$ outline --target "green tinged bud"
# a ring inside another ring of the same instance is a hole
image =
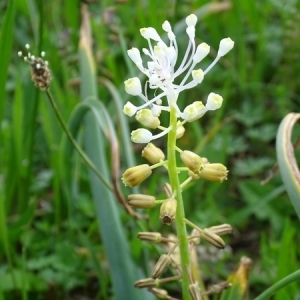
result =
[[[149,195],[139,194],[132,194],[128,196],[128,204],[133,207],[136,208],[152,208],[156,206],[155,197]]]
[[[173,198],[167,198],[162,204],[160,210],[160,218],[164,224],[170,225],[174,220],[176,215],[177,201]]]

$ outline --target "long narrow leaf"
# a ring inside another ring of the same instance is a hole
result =
[[[276,142],[277,158],[282,179],[284,183],[287,192],[294,207],[299,219],[300,219],[300,174],[295,156],[294,149],[291,139],[293,127],[294,127],[296,123],[300,121],[300,113],[289,113],[282,121],[280,125],[278,130]]]

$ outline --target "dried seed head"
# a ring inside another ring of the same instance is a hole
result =
[[[137,236],[140,239],[144,241],[152,242],[156,243],[160,243],[162,238],[161,234],[158,232],[139,232]]]
[[[159,162],[164,160],[165,158],[165,156],[161,149],[157,147],[153,144],[152,143],[148,143],[146,147],[143,149],[142,153],[142,157],[146,158],[151,164],[154,164],[159,163]]]
[[[227,224],[221,224],[223,225],[214,226],[207,228],[207,229],[216,234],[220,236],[220,235],[231,234],[233,229],[231,225]]]
[[[147,288],[156,287],[158,285],[158,281],[160,280],[156,279],[150,278],[147,278],[139,280],[134,283],[134,287],[139,288]]]
[[[162,255],[161,255],[158,261],[154,267],[152,271],[152,278],[154,279],[158,278],[169,265],[170,264],[172,260],[170,256],[165,254],[164,254]]]
[[[219,237],[219,236],[208,229],[203,229],[201,233],[201,237],[202,237],[207,241],[213,245],[220,249],[224,249],[226,245],[222,238]]]
[[[160,211],[160,218],[164,224],[170,225],[175,219],[176,214],[177,202],[174,198],[169,198],[165,200],[161,206]]]
[[[122,177],[122,180],[125,185],[125,186],[134,187],[138,185],[146,179],[152,174],[152,171],[149,165],[147,164],[142,164],[144,165],[140,165],[127,169],[124,173]]]
[[[190,284],[189,287],[189,292],[193,300],[202,300],[200,289],[197,282],[196,283]]]
[[[167,294],[169,293],[165,290],[156,288],[152,288],[148,290],[151,292],[160,299],[173,299]]]
[[[128,196],[128,201],[129,205],[135,208],[152,208],[156,206],[155,197],[153,196],[141,194],[132,194]]]

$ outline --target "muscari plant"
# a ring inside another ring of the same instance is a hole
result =
[[[125,81],[125,91],[130,95],[140,97],[145,103],[137,107],[129,101],[125,104],[123,112],[130,117],[135,116],[136,120],[145,127],[154,130],[161,131],[157,134],[153,134],[150,130],[142,128],[132,131],[131,140],[135,143],[147,143],[141,154],[149,163],[135,166],[128,169],[124,172],[122,179],[125,186],[134,187],[139,185],[152,174],[154,169],[163,167],[167,169],[168,177],[165,185],[166,199],[157,199],[155,195],[139,194],[132,194],[127,197],[130,206],[140,209],[147,209],[160,206],[159,218],[166,225],[175,224],[176,238],[163,237],[160,232],[139,232],[138,236],[141,240],[156,243],[167,243],[171,245],[167,252],[161,255],[153,268],[151,277],[139,280],[134,283],[137,288],[146,288],[161,299],[173,299],[166,290],[159,288],[159,284],[170,281],[177,280],[181,281],[183,299],[201,299],[206,293],[198,283],[197,275],[191,258],[191,254],[199,240],[206,241],[219,249],[224,249],[225,243],[221,236],[232,232],[232,227],[228,224],[223,224],[207,228],[201,228],[186,218],[184,207],[184,190],[191,181],[204,179],[216,182],[222,182],[227,179],[228,170],[225,166],[217,162],[210,162],[205,158],[187,149],[180,149],[177,145],[177,140],[183,136],[185,132],[184,124],[197,121],[207,112],[216,110],[222,106],[223,97],[213,92],[208,95],[205,105],[200,101],[193,102],[184,107],[180,102],[180,93],[200,85],[207,74],[217,62],[233,48],[234,42],[229,38],[222,39],[215,59],[205,70],[197,69],[197,65],[209,54],[210,48],[206,43],[195,45],[195,27],[197,18],[193,13],[186,18],[186,30],[189,40],[187,48],[182,61],[178,63],[178,44],[169,22],[165,21],[161,26],[168,36],[169,44],[165,43],[154,28],[150,27],[140,29],[141,35],[147,40],[149,49],[141,49],[147,60],[146,64],[142,59],[140,51],[136,48],[128,49],[128,55],[137,67],[147,78],[144,93],[139,77],[134,77]],[[166,153],[161,149],[155,146],[151,141],[166,136]],[[162,111],[169,113],[169,123],[166,127],[161,124],[161,115]],[[162,278],[164,271],[170,267],[175,269],[176,275],[168,278]],[[186,179],[181,182],[179,176],[182,172],[186,173]],[[229,286],[226,284],[221,284],[218,291]]]
[[[162,28],[167,34],[170,42],[168,46],[158,34],[155,29],[150,27],[141,29],[140,33],[148,42],[149,49],[143,49],[143,53],[148,57],[147,68],[143,64],[140,52],[137,48],[128,49],[128,54],[140,71],[148,77],[144,94],[142,90],[142,86],[138,77],[131,78],[125,81],[125,91],[132,96],[139,96],[145,103],[140,106],[135,106],[131,102],[127,102],[124,107],[124,113],[131,117],[135,115],[137,121],[148,128],[162,131],[154,136],[150,130],[142,128],[132,131],[131,138],[134,143],[147,143],[141,154],[150,164],[144,164],[132,167],[126,170],[121,178],[126,186],[133,187],[137,186],[150,176],[155,168],[163,167],[167,169],[169,177],[164,187],[166,194],[166,199],[156,199],[154,195],[138,194],[132,194],[128,196],[128,204],[135,208],[153,208],[160,204],[160,218],[164,224],[169,225],[175,223],[176,237],[164,237],[158,232],[139,232],[138,236],[141,240],[157,243],[168,243],[169,247],[167,253],[162,254],[153,268],[151,277],[135,281],[134,286],[138,288],[146,288],[160,299],[173,299],[166,290],[159,288],[160,284],[173,281],[180,280],[182,284],[182,299],[202,299],[202,296],[221,291],[230,285],[226,282],[222,282],[205,292],[201,279],[195,270],[191,256],[201,238],[219,249],[223,249],[226,245],[221,236],[232,232],[232,227],[228,224],[223,224],[207,228],[201,228],[194,224],[185,217],[183,192],[187,185],[192,181],[204,179],[217,182],[222,182],[227,179],[228,169],[220,163],[211,163],[206,159],[191,151],[180,149],[177,145],[177,139],[181,138],[185,132],[184,124],[199,120],[206,112],[215,110],[221,107],[223,99],[220,95],[213,93],[208,94],[205,106],[201,101],[196,101],[184,107],[177,101],[181,92],[201,84],[205,76],[222,56],[226,55],[234,47],[234,42],[229,38],[222,39],[215,60],[204,70],[194,68],[209,54],[210,48],[206,43],[202,43],[196,47],[195,40],[195,26],[198,18],[193,14],[186,18],[187,27],[186,31],[189,41],[183,60],[178,64],[178,46],[176,42],[176,37],[168,21],[164,22]],[[29,52],[30,47],[27,43],[28,54],[24,57],[22,51],[17,54],[31,65],[31,77],[36,87],[45,91],[63,128],[72,144],[83,160],[96,174],[107,185],[101,174],[74,139],[61,117],[58,109],[48,90],[51,78],[48,62],[44,60],[45,53],[41,52],[41,57],[36,57]],[[167,136],[166,154],[150,141]],[[169,124],[166,128],[160,124],[160,116],[162,111],[169,113]],[[167,267],[173,267],[178,274],[165,278],[161,277]],[[180,182],[179,175],[182,171],[187,174],[185,181]],[[154,91],[153,99],[148,98],[148,89]],[[183,166],[179,166],[178,157],[179,156]],[[178,78],[182,79],[177,83],[173,82]],[[152,42],[157,43],[153,47]]]

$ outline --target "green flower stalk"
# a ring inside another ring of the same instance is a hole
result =
[[[190,245],[191,241],[187,232],[183,198],[182,193],[187,183],[192,180],[204,179],[221,182],[227,178],[227,168],[220,164],[208,164],[207,160],[188,150],[183,151],[177,147],[177,140],[184,135],[185,129],[183,125],[188,122],[192,122],[201,118],[206,112],[215,110],[221,107],[223,100],[221,96],[215,93],[209,93],[205,105],[200,101],[196,101],[184,107],[180,106],[179,95],[185,90],[190,89],[202,83],[206,75],[219,59],[228,53],[234,47],[234,43],[229,37],[221,40],[217,56],[211,64],[204,70],[196,67],[208,54],[211,48],[205,43],[195,46],[195,26],[198,18],[193,14],[186,18],[186,31],[189,41],[186,52],[181,63],[177,63],[178,53],[178,46],[169,21],[165,21],[162,26],[168,37],[169,41],[168,45],[163,41],[154,28],[150,27],[140,29],[141,35],[147,40],[149,49],[142,49],[143,53],[147,58],[147,64],[143,64],[140,51],[136,48],[128,49],[128,54],[139,70],[147,76],[147,88],[156,92],[154,98],[148,99],[148,92],[143,93],[142,85],[138,77],[134,77],[125,81],[125,91],[132,96],[139,96],[145,103],[137,107],[129,101],[125,104],[123,112],[130,117],[135,117],[139,123],[150,129],[161,130],[161,132],[154,135],[150,130],[143,128],[138,128],[131,133],[131,140],[135,143],[143,143],[148,144],[141,155],[157,167],[162,166],[166,167],[168,171],[171,195],[167,195],[168,199],[163,202],[160,209],[160,219],[168,225],[175,221],[180,257],[179,272],[181,276],[183,299],[200,299],[200,291],[193,286],[195,280],[189,276],[191,267],[190,258]],[[132,170],[140,170],[141,166],[130,168],[123,174],[123,182],[130,187],[137,185],[151,175],[150,168],[147,164],[144,171],[137,176],[131,177]],[[207,230],[201,235],[220,248],[226,245],[218,234],[212,231]],[[167,135],[167,161],[162,151],[149,142]],[[164,128],[160,123],[160,115],[162,110],[170,113],[169,124]],[[187,180],[182,184],[179,180],[178,173],[183,171],[187,172]],[[176,151],[181,153],[181,161],[177,162]],[[175,83],[177,77],[184,75],[182,80]],[[175,69],[176,64],[180,66]]]

